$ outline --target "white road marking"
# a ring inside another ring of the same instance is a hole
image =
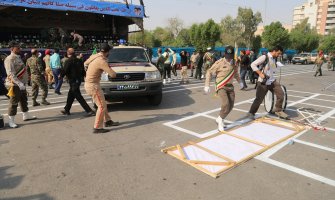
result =
[[[313,143],[308,142],[296,139],[292,140],[297,143],[302,144],[316,148],[320,149],[334,153],[335,153],[335,149],[333,148],[327,147]]]
[[[291,107],[295,105],[300,104],[304,102],[312,99],[318,96],[320,96],[320,94],[315,94],[313,95],[300,100],[294,102],[287,105],[287,107]]]
[[[334,109],[330,111],[327,113],[326,113],[316,120],[316,121],[320,123],[321,122],[325,120],[331,116],[335,114],[335,107]]]
[[[335,187],[335,180],[330,179],[320,175],[316,174],[310,172],[293,166],[277,161],[271,159],[266,157],[260,156],[255,157],[255,158],[266,163],[279,167],[284,169],[301,175],[307,177],[321,182]]]
[[[310,94],[315,94],[315,91],[314,93],[312,92],[299,91],[295,90],[287,90],[287,91],[299,93]],[[319,94],[322,96],[324,96],[335,97],[335,95],[323,94]]]

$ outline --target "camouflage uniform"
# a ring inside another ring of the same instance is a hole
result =
[[[43,89],[42,90],[42,101],[41,103],[45,105],[49,105],[50,103],[46,101],[46,100],[48,93],[48,89],[46,81],[44,76],[45,70],[42,63],[42,62],[43,61],[36,56],[34,55],[28,59],[27,62],[27,66],[30,68],[31,72],[32,90],[32,94],[33,106],[37,106],[40,104],[36,102],[36,101],[38,94],[39,88]]]
[[[214,61],[214,57],[212,53],[210,52],[206,52],[203,58],[203,63],[204,61],[203,67],[204,65],[203,70],[204,73],[202,74],[206,75],[207,74],[207,70],[213,65]]]
[[[317,57],[316,62],[317,68],[314,76],[316,77],[319,73],[319,76],[322,76],[322,66],[324,62],[324,58],[325,59],[323,54],[319,54]]]

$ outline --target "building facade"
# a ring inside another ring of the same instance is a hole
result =
[[[308,0],[307,2],[300,6],[295,7],[293,13],[293,28],[303,20],[307,18],[308,18],[308,22],[311,26],[312,28],[316,28],[317,32],[322,35],[328,35],[331,31],[335,30],[335,0]]]

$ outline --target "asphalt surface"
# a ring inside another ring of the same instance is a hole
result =
[[[161,149],[201,138],[216,133],[217,126],[214,119],[218,114],[221,100],[213,94],[207,95],[203,93],[203,81],[191,79],[191,83],[187,85],[179,85],[178,79],[163,88],[163,103],[157,107],[149,106],[146,99],[136,99],[109,105],[109,110],[113,120],[121,122],[121,126],[112,128],[111,132],[99,135],[91,134],[95,117],[85,118],[83,110],[76,101],[69,116],[64,116],[59,113],[65,104],[68,85],[63,87],[61,97],[50,92],[48,100],[53,104],[49,106],[30,107],[31,112],[39,118],[35,121],[23,122],[21,114],[17,114],[17,122],[21,128],[0,130],[0,200],[75,200],[79,199],[124,200],[166,200],[170,199],[185,200],[201,199],[206,200],[226,199],[265,200],[271,199],[302,200],[331,200],[335,197],[335,86],[327,88],[335,79],[335,72],[324,69],[323,77],[314,77],[313,65],[288,65],[282,72],[281,83],[288,88],[288,112],[296,121],[302,118],[297,109],[308,108],[305,115],[313,114],[328,131],[310,130],[273,148],[261,155],[231,170],[215,179],[162,152]],[[231,123],[245,115],[248,110],[255,95],[254,85],[250,84],[248,91],[240,91],[236,82],[236,106],[227,119]],[[7,100],[0,99],[0,113],[6,114],[8,104]],[[264,106],[260,107],[259,114],[265,114]],[[166,125],[174,123],[174,127]],[[4,120],[8,122],[7,115]],[[89,102],[89,97],[85,96]]]

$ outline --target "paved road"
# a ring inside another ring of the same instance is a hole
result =
[[[295,110],[302,107],[314,109],[316,116],[329,131],[309,131],[295,138],[292,146],[287,141],[257,157],[215,179],[161,152],[163,148],[214,134],[217,128],[214,119],[217,115],[220,102],[214,95],[203,95],[203,81],[192,80],[192,84],[180,86],[177,81],[164,88],[163,103],[158,107],[149,106],[144,99],[131,100],[125,103],[114,103],[108,107],[114,120],[118,120],[123,124],[109,133],[101,135],[92,135],[93,118],[84,118],[84,112],[78,104],[74,105],[71,116],[65,117],[59,114],[66,101],[65,86],[61,96],[50,94],[49,99],[53,105],[30,108],[40,119],[32,122],[22,122],[20,114],[17,121],[22,127],[14,130],[6,129],[0,131],[0,199],[42,200],[74,200],[78,199],[125,200],[157,200],[174,199],[187,200],[202,199],[206,200],[223,199],[267,200],[271,199],[304,200],[308,199],[329,200],[335,196],[335,111],[335,87],[324,90],[335,78],[335,72],[325,71],[323,77],[313,77],[313,65],[294,65],[283,68],[281,82],[288,88],[289,102],[288,113],[296,119],[302,118]],[[244,115],[248,110],[255,95],[254,85],[249,85],[249,91],[236,91],[236,107],[226,120],[233,122]],[[6,113],[8,101],[0,100],[0,113]],[[261,107],[259,114],[266,112]],[[168,124],[175,124],[171,128]]]

